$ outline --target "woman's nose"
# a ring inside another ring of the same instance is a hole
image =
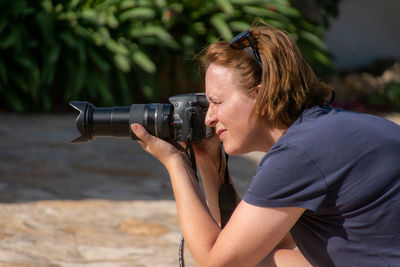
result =
[[[205,123],[206,125],[211,127],[215,127],[217,121],[214,109],[210,105],[206,114]]]

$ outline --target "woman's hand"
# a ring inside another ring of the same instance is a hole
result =
[[[179,147],[179,144],[174,145],[168,142],[150,134],[142,125],[135,123],[131,125],[132,132],[139,138],[138,143],[142,146],[144,150],[152,155],[156,158],[168,169],[168,166],[172,160],[179,158],[186,157],[182,147]]]
[[[193,147],[198,164],[206,163],[207,164],[220,164],[221,152],[222,143],[219,141],[218,136],[214,134],[214,135],[200,142],[193,143]]]

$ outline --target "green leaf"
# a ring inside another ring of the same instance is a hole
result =
[[[119,4],[120,0],[103,0],[99,1],[99,4],[96,4],[95,7],[99,9],[107,9],[112,8]]]
[[[153,9],[144,7],[138,7],[125,11],[120,14],[119,18],[121,22],[124,22],[128,20],[141,19],[154,19],[156,13]]]
[[[117,67],[123,72],[129,72],[131,68],[129,61],[126,57],[120,54],[116,54],[114,57],[114,61]]]
[[[228,25],[221,14],[216,14],[211,17],[210,21],[217,31],[222,37],[225,41],[229,41],[232,40],[233,36],[233,35]]]
[[[143,87],[143,93],[147,99],[154,99],[155,95],[155,91],[151,86],[147,85],[146,85],[144,86]]]
[[[316,49],[314,49],[313,53],[314,57],[318,62],[320,64],[328,68],[330,68],[332,65],[332,63],[329,57],[324,53]]]
[[[152,7],[154,4],[153,5],[154,1],[154,0],[153,1],[145,0],[136,0],[138,4],[138,6],[143,7]]]
[[[123,10],[129,9],[137,6],[137,2],[136,1],[128,0],[122,0],[120,3],[120,9]]]
[[[242,32],[250,28],[251,26],[250,24],[244,21],[233,21],[229,22],[229,25],[232,30],[233,31]]]
[[[64,9],[62,4],[60,2],[59,5],[58,3],[54,9],[55,13],[61,13],[63,10]]]
[[[85,9],[80,13],[80,17],[89,21],[95,22],[100,25],[106,24],[105,23],[105,19],[101,16],[99,12],[95,12],[97,11],[93,9]]]
[[[264,19],[264,21],[273,26],[279,29],[288,31],[287,26],[287,24],[283,23],[280,21],[279,21],[272,19]]]
[[[110,65],[108,61],[106,60],[93,49],[87,50],[90,57],[93,61],[97,67],[98,67],[104,72],[108,72],[110,68]]]
[[[137,50],[133,52],[132,58],[135,63],[145,71],[149,73],[153,73],[156,71],[156,67],[155,65],[149,57],[141,51],[139,50]]]
[[[82,0],[71,0],[69,4],[69,6],[72,10],[73,9],[77,7],[81,1]]]
[[[175,12],[179,14],[182,13],[182,12],[185,8],[185,6],[181,3],[170,3],[169,8]]]
[[[114,14],[108,14],[106,18],[107,24],[110,28],[116,29],[119,25],[118,19],[116,18]]]
[[[200,35],[205,35],[207,33],[207,29],[204,23],[202,22],[194,22],[192,25],[193,28],[196,33]]]
[[[42,0],[41,3],[41,5],[44,10],[45,11],[49,13],[53,11],[53,6],[52,1],[48,0]]]
[[[215,0],[217,4],[221,9],[222,11],[228,15],[233,15],[234,11],[234,9],[232,5],[229,1],[230,0]]]
[[[229,1],[233,4],[240,5],[253,5],[258,4],[263,1],[257,0],[231,0]]]
[[[192,47],[195,43],[195,38],[194,40],[193,36],[189,35],[185,35],[183,36],[182,37],[182,43],[183,43],[185,47]]]
[[[326,46],[320,37],[319,37],[315,35],[310,32],[304,31],[300,31],[299,33],[300,37],[302,37],[303,38],[311,43],[319,49],[323,51],[325,51],[327,50]]]
[[[289,24],[291,23],[289,19],[286,17],[276,12],[269,10],[265,8],[253,6],[244,6],[243,9],[246,13],[259,17],[268,18],[283,22],[284,23]]]
[[[108,49],[114,53],[118,54],[127,55],[129,54],[129,50],[122,44],[118,42],[113,39],[108,39],[105,43],[105,45]]]
[[[283,4],[281,3],[273,3],[269,5],[269,9],[271,10],[275,9],[280,13],[286,16],[293,17],[301,17],[302,15],[300,11],[290,5],[290,3]]]
[[[172,35],[162,27],[160,26],[150,25],[152,26],[148,26],[141,29],[137,29],[137,28],[132,29],[130,33],[132,37],[137,38],[145,37],[154,36],[158,38],[166,45],[170,47],[175,49],[179,48],[179,44],[175,41]]]
[[[159,8],[164,8],[168,5],[167,4],[166,0],[154,0],[155,5]]]

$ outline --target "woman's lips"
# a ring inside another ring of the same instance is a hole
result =
[[[222,138],[225,134],[227,130],[225,129],[219,129],[221,130],[217,130],[216,134],[218,135],[220,140],[222,139]]]

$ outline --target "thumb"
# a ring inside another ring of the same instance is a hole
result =
[[[150,141],[153,136],[147,132],[147,130],[141,125],[137,123],[133,123],[132,125],[131,123],[131,128],[134,134],[142,141],[146,143]]]

